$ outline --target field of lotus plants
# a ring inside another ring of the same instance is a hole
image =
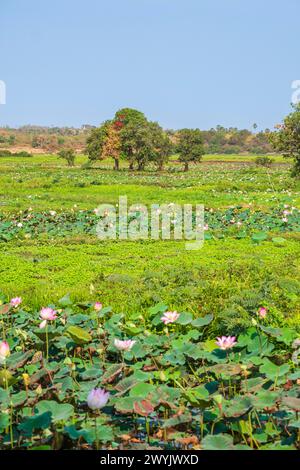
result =
[[[252,315],[252,326],[235,335],[212,337],[211,332],[215,321],[213,313],[195,317],[192,313],[185,311],[171,311],[162,303],[152,306],[144,314],[137,313],[129,321],[124,314],[116,312],[99,301],[74,303],[67,294],[55,304],[46,305],[36,312],[25,306],[21,297],[7,298],[1,296],[0,317],[1,327],[0,362],[0,449],[55,449],[171,449],[236,450],[295,450],[300,448],[300,400],[299,395],[300,369],[299,364],[300,338],[294,329],[268,327],[268,309],[263,305]]]
[[[223,210],[211,208],[205,208],[205,222],[204,229],[206,239],[232,237],[239,239],[249,237],[256,243],[269,239],[269,234],[277,234],[272,239],[280,244],[286,242],[278,235],[291,232],[300,232],[300,211],[295,207],[286,204],[275,208],[263,211],[256,208],[237,206],[233,206]],[[97,208],[93,210],[74,210],[67,212],[46,211],[36,212],[29,208],[23,211],[6,215],[0,213],[0,240],[7,242],[16,239],[31,239],[42,235],[44,238],[65,237],[73,235],[84,234],[96,237],[96,226],[100,219],[97,215]],[[137,208],[128,214],[128,224],[140,224],[143,214],[143,208]],[[174,204],[169,204],[168,213],[171,219],[171,235],[176,223],[176,214],[173,209]]]

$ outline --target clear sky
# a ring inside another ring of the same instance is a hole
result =
[[[121,107],[132,107],[142,110],[150,119],[159,121],[165,128],[198,127],[205,129],[219,125],[249,128],[255,121],[260,128],[273,127],[290,109],[292,80],[300,79],[299,34],[300,0],[50,0],[0,0],[0,80],[5,81],[7,89],[6,105],[0,105],[0,123],[15,126],[26,124],[81,126],[86,123],[96,125],[110,117]]]

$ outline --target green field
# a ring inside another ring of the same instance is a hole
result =
[[[164,172],[158,173],[153,170],[142,172],[128,172],[126,163],[122,161],[122,170],[116,174],[111,168],[113,164],[109,161],[104,161],[90,169],[82,169],[81,165],[88,160],[83,156],[78,156],[76,168],[66,168],[64,162],[55,156],[44,156],[28,158],[0,158],[0,182],[1,186],[0,207],[3,212],[23,210],[30,207],[34,210],[69,210],[76,205],[78,209],[92,209],[103,203],[117,203],[120,195],[127,195],[129,203],[143,203],[147,204],[164,202],[185,203],[201,203],[208,207],[219,208],[242,204],[252,204],[256,207],[265,208],[284,203],[300,206],[299,182],[289,177],[289,165],[275,166],[271,169],[263,169],[251,164],[245,165],[245,157],[229,156],[219,156],[220,162],[224,159],[235,159],[235,163],[208,163],[206,159],[218,159],[216,155],[204,157],[203,163],[191,167],[190,171],[185,175],[181,170],[181,165],[176,162],[170,163]]]
[[[0,266],[2,292],[10,296],[21,295],[29,305],[37,308],[70,293],[73,300],[98,299],[129,315],[138,310],[143,311],[157,302],[166,302],[170,307],[191,310],[196,313],[213,313],[220,317],[220,323],[230,329],[232,323],[241,323],[250,318],[249,314],[261,304],[267,304],[273,312],[273,322],[280,324],[283,320],[296,325],[300,316],[299,226],[294,223],[282,233],[282,229],[265,230],[269,238],[259,243],[254,243],[252,235],[263,229],[253,224],[245,236],[239,238],[237,230],[223,232],[222,227],[211,231],[202,249],[196,252],[186,251],[183,241],[107,241],[103,242],[90,234],[78,232],[55,236],[46,231],[30,238],[22,228],[12,240],[1,242]],[[263,221],[265,212],[276,219],[285,205],[300,207],[300,182],[289,177],[289,166],[274,165],[270,170],[243,163],[245,156],[218,156],[223,163],[208,163],[210,159],[216,160],[217,156],[207,156],[202,163],[191,167],[189,173],[182,173],[179,163],[171,162],[164,172],[158,173],[150,169],[145,172],[129,172],[123,164],[120,172],[111,171],[111,162],[105,161],[90,169],[81,169],[86,157],[78,156],[76,168],[68,168],[58,157],[45,155],[28,158],[0,158],[0,206],[4,224],[9,217],[18,220],[28,208],[34,214],[51,210],[60,213],[77,213],[95,208],[102,203],[117,204],[119,195],[127,195],[129,203],[203,203],[206,208],[222,212],[232,206],[250,209],[252,213],[258,210]],[[271,239],[279,235],[285,239],[283,246],[274,244]],[[227,158],[236,162],[226,163]]]

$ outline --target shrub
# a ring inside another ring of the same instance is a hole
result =
[[[59,157],[66,160],[69,167],[70,165],[70,167],[74,166],[76,157],[75,153],[73,149],[62,149],[58,154]]]
[[[3,157],[12,156],[12,153],[8,150],[0,150],[0,157]]]
[[[22,157],[33,157],[31,156],[33,155],[26,151],[22,151],[14,153],[8,150],[0,150],[0,157]]]
[[[267,167],[271,167],[273,161],[274,160],[269,157],[265,156],[260,156],[262,157],[257,157],[255,160],[255,164],[259,166]]]

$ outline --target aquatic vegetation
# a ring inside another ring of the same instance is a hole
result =
[[[101,309],[94,309],[94,302],[73,303],[69,296],[65,296],[59,302],[39,311],[32,311],[22,303],[15,309],[8,300],[0,306],[1,331],[5,337],[0,344],[0,448],[25,449],[118,448],[135,449],[152,447],[166,449],[230,449],[234,450],[299,449],[300,371],[297,359],[299,352],[299,337],[293,329],[267,326],[266,318],[254,313],[255,327],[247,327],[236,336],[213,337],[210,333],[214,320],[213,314],[198,316],[186,311],[170,312],[164,304],[153,305],[143,316],[136,312],[135,321],[103,305]],[[55,315],[55,320],[48,324],[48,341],[45,331],[36,326],[40,312],[49,319]],[[176,321],[165,326],[160,318],[176,313]]]

